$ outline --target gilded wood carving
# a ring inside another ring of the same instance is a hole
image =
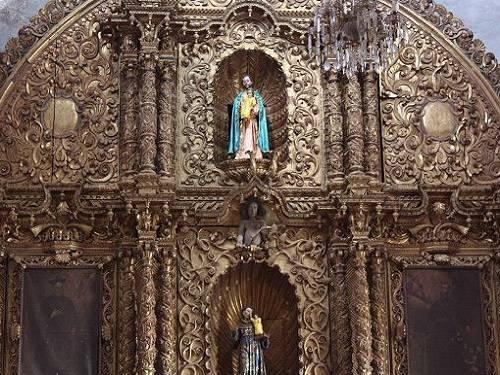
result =
[[[11,375],[19,370],[23,267],[101,267],[104,286],[101,341],[101,373],[106,374],[217,374],[217,326],[211,319],[213,293],[221,278],[252,258],[278,272],[297,296],[297,345],[290,355],[296,357],[301,374],[363,374],[373,368],[373,374],[408,374],[407,317],[403,278],[406,269],[445,268],[475,270],[480,274],[487,374],[497,374],[500,271],[498,256],[492,256],[500,240],[498,221],[500,213],[498,142],[500,70],[494,57],[445,9],[428,0],[401,0],[413,37],[386,72],[355,77],[349,81],[334,72],[324,73],[307,58],[305,36],[316,0],[261,0],[252,2],[227,0],[79,1],[50,1],[0,56],[0,321],[5,328],[0,339],[1,366]],[[274,151],[266,161],[226,164],[227,108],[238,88],[234,84],[250,69],[267,102]],[[272,202],[280,233],[271,238],[269,248],[255,254],[236,249],[235,205],[250,196]]]

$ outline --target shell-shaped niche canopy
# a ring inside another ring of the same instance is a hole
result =
[[[295,375],[299,373],[298,305],[297,299],[292,286],[284,275],[279,272],[277,268],[272,268],[266,265],[257,263],[245,263],[232,268],[229,272],[221,276],[214,288],[212,296],[211,327],[212,356],[216,374],[238,374],[237,349],[232,339],[232,333],[240,324],[241,312],[244,307],[252,307],[255,314],[262,318],[264,332],[270,336],[271,347],[264,352],[267,374],[280,375]]]
[[[220,64],[214,78],[214,122],[215,160],[219,162],[228,159],[228,150],[229,128],[232,104],[236,96],[242,89],[242,77],[247,74],[251,76],[254,88],[261,93],[265,102],[268,122],[271,150],[275,150],[285,144],[287,135],[286,123],[288,114],[287,107],[286,76],[276,60],[260,50],[238,50],[223,60]]]

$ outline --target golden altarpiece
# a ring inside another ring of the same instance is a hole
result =
[[[347,78],[335,72],[324,72],[307,55],[307,32],[316,0],[87,0],[50,0],[0,55],[0,203],[1,232],[0,281],[0,366],[3,374],[28,374],[30,331],[30,286],[37,269],[67,275],[50,280],[58,288],[80,270],[96,270],[99,302],[90,314],[99,319],[96,363],[80,374],[233,374],[231,331],[237,324],[240,309],[250,303],[262,316],[272,342],[265,355],[268,374],[313,375],[418,374],[412,363],[431,363],[442,354],[417,341],[419,316],[430,316],[429,342],[440,341],[438,319],[439,289],[475,287],[478,303],[467,303],[474,293],[459,290],[464,306],[480,311],[474,323],[463,314],[449,319],[475,361],[469,374],[499,374],[500,356],[500,257],[498,220],[500,213],[500,70],[495,59],[458,19],[430,0],[403,0],[401,9],[412,35],[389,69]],[[251,74],[266,101],[272,150],[266,159],[227,159],[228,109],[246,72]],[[262,247],[246,249],[236,247],[241,206],[249,199],[258,199],[267,210],[266,223],[275,227]],[[450,317],[458,309],[447,298]],[[379,7],[388,7],[388,0],[379,0]]]

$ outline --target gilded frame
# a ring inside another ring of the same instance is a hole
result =
[[[389,323],[390,329],[391,373],[395,375],[409,375],[409,354],[407,335],[408,331],[407,320],[407,308],[405,295],[404,272],[413,269],[435,269],[452,270],[467,269],[480,271],[481,305],[486,373],[490,375],[497,375],[499,366],[497,329],[499,317],[495,303],[498,298],[500,282],[497,278],[500,274],[499,265],[494,261],[489,248],[484,250],[459,253],[454,255],[432,254],[425,251],[420,252],[390,255],[388,262],[389,297]]]
[[[61,258],[56,255],[28,255],[24,256],[12,255],[9,263],[8,276],[10,283],[7,289],[7,314],[6,319],[8,327],[4,341],[6,346],[6,350],[4,370],[6,375],[18,375],[20,371],[22,324],[23,281],[26,269],[47,268],[70,269],[95,268],[99,270],[101,280],[99,281],[102,288],[101,297],[99,355],[99,375],[115,374],[115,339],[116,293],[116,263],[113,256],[83,256],[72,259]]]

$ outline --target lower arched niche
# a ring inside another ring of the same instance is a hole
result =
[[[212,356],[216,374],[237,375],[237,351],[232,338],[232,332],[238,327],[242,308],[249,306],[253,308],[255,313],[262,318],[265,333],[270,336],[271,346],[264,353],[267,375],[295,375],[299,373],[298,305],[296,296],[292,287],[285,276],[276,268],[272,268],[264,264],[254,263],[245,263],[236,266],[220,277],[214,288],[212,296],[211,327]]]

